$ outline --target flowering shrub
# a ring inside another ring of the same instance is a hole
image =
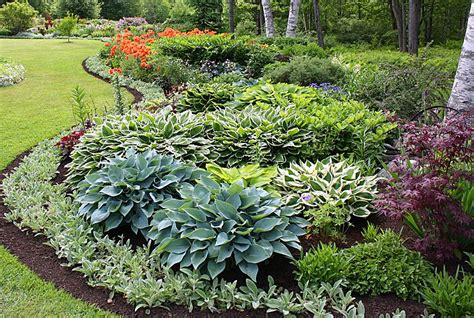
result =
[[[5,59],[0,58],[0,87],[8,86],[16,84],[24,80],[25,76],[25,69],[23,65],[12,62],[10,62]]]
[[[82,130],[70,132],[72,133],[63,137],[60,140],[56,145],[56,146],[60,148],[64,156],[68,156],[79,142],[81,137],[85,134],[85,130],[81,129]]]
[[[120,33],[113,37],[111,43],[106,43],[106,47],[110,47],[109,56],[112,66],[119,66],[123,60],[132,60],[138,63],[140,68],[145,69],[150,69],[151,66],[148,62],[149,58],[152,53],[152,49],[148,45],[156,40],[154,36],[155,34],[152,30],[140,36],[135,36],[129,31],[127,30],[122,33]]]
[[[148,24],[147,20],[141,17],[124,17],[119,20],[116,25],[116,28],[120,30],[123,30],[131,26],[140,26],[146,24]]]
[[[459,116],[432,126],[425,126],[418,127],[413,122],[404,126],[405,134],[403,141],[404,154],[391,163],[390,171],[394,176],[384,185],[375,205],[386,215],[395,218],[405,218],[412,229],[418,234],[419,238],[416,243],[417,249],[424,251],[431,249],[436,250],[436,257],[440,259],[451,256],[453,252],[459,245],[462,239],[474,239],[474,231],[472,227],[474,216],[471,211],[465,211],[459,199],[459,191],[470,191],[474,179],[472,173],[473,147],[473,135],[474,131],[469,121]],[[463,189],[460,184],[470,184]]]
[[[348,93],[343,92],[340,86],[329,84],[331,83],[320,83],[322,84],[314,83],[310,83],[308,86],[319,90],[326,93],[331,94],[338,94],[338,93],[346,95]]]

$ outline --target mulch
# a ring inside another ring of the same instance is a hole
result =
[[[128,86],[124,86],[125,88],[134,98],[133,104],[141,103],[140,102],[144,100],[143,99],[143,94],[137,90]],[[107,78],[105,78],[89,69],[88,68],[86,64],[86,59],[82,62],[82,66],[85,72],[96,78],[106,82],[110,84],[111,80]]]

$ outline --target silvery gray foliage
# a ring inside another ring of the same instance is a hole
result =
[[[19,83],[25,79],[26,70],[24,66],[20,64],[6,60],[7,59],[0,58],[0,87],[11,86]]]

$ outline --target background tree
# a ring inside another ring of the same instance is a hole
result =
[[[118,20],[124,17],[131,17],[140,16],[142,12],[141,2],[136,0],[102,0],[102,9],[101,13],[102,17],[107,19]]]
[[[229,29],[231,33],[234,33],[235,31],[235,0],[228,0],[228,4],[229,22]]]
[[[70,42],[70,38],[73,32],[77,25],[78,21],[78,17],[72,14],[68,14],[68,16],[64,17],[61,21],[56,27],[60,34],[64,36],[67,36],[68,43]]]
[[[270,0],[262,0],[262,8],[265,22],[265,26],[266,36],[268,37],[272,37],[275,35],[275,31],[273,17],[273,13]]]
[[[291,37],[296,37],[296,33],[298,21],[299,7],[300,9],[301,0],[290,0],[290,6],[289,10],[287,28],[286,32],[286,36]]]
[[[321,24],[319,0],[313,0],[314,18],[318,41],[318,45],[323,48],[324,46],[324,37]]]
[[[169,17],[170,11],[170,3],[166,0],[142,0],[142,12],[144,18],[150,23],[161,23],[165,21]]]
[[[474,110],[474,3],[473,1],[471,8],[468,22],[463,46],[455,79],[451,96],[448,103],[448,106],[463,111],[470,111]]]
[[[420,29],[421,9],[422,5],[421,0],[409,0],[409,14],[408,37],[408,52],[411,54],[418,54],[418,49]]]
[[[64,17],[69,13],[74,14],[82,18],[89,18],[91,19],[98,18],[101,10],[101,6],[98,0],[58,0],[56,15],[60,17]]]
[[[189,2],[195,10],[195,23],[196,27],[203,29],[208,29],[216,31],[220,30],[222,26],[222,20],[223,4],[222,0],[190,0]]]

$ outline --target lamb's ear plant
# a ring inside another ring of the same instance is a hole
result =
[[[270,258],[275,253],[281,254],[289,258],[294,258],[288,248],[301,249],[298,237],[305,234],[306,220],[297,216],[297,210],[282,206],[279,198],[260,188],[244,187],[242,181],[231,184],[221,184],[203,175],[197,185],[185,184],[179,189],[180,199],[170,198],[159,204],[161,209],[155,211],[148,237],[158,244],[157,251],[162,254],[162,263],[167,266],[178,264],[182,267],[192,267],[208,273],[213,279],[230,266],[235,266],[252,279],[256,280],[259,264]]]

